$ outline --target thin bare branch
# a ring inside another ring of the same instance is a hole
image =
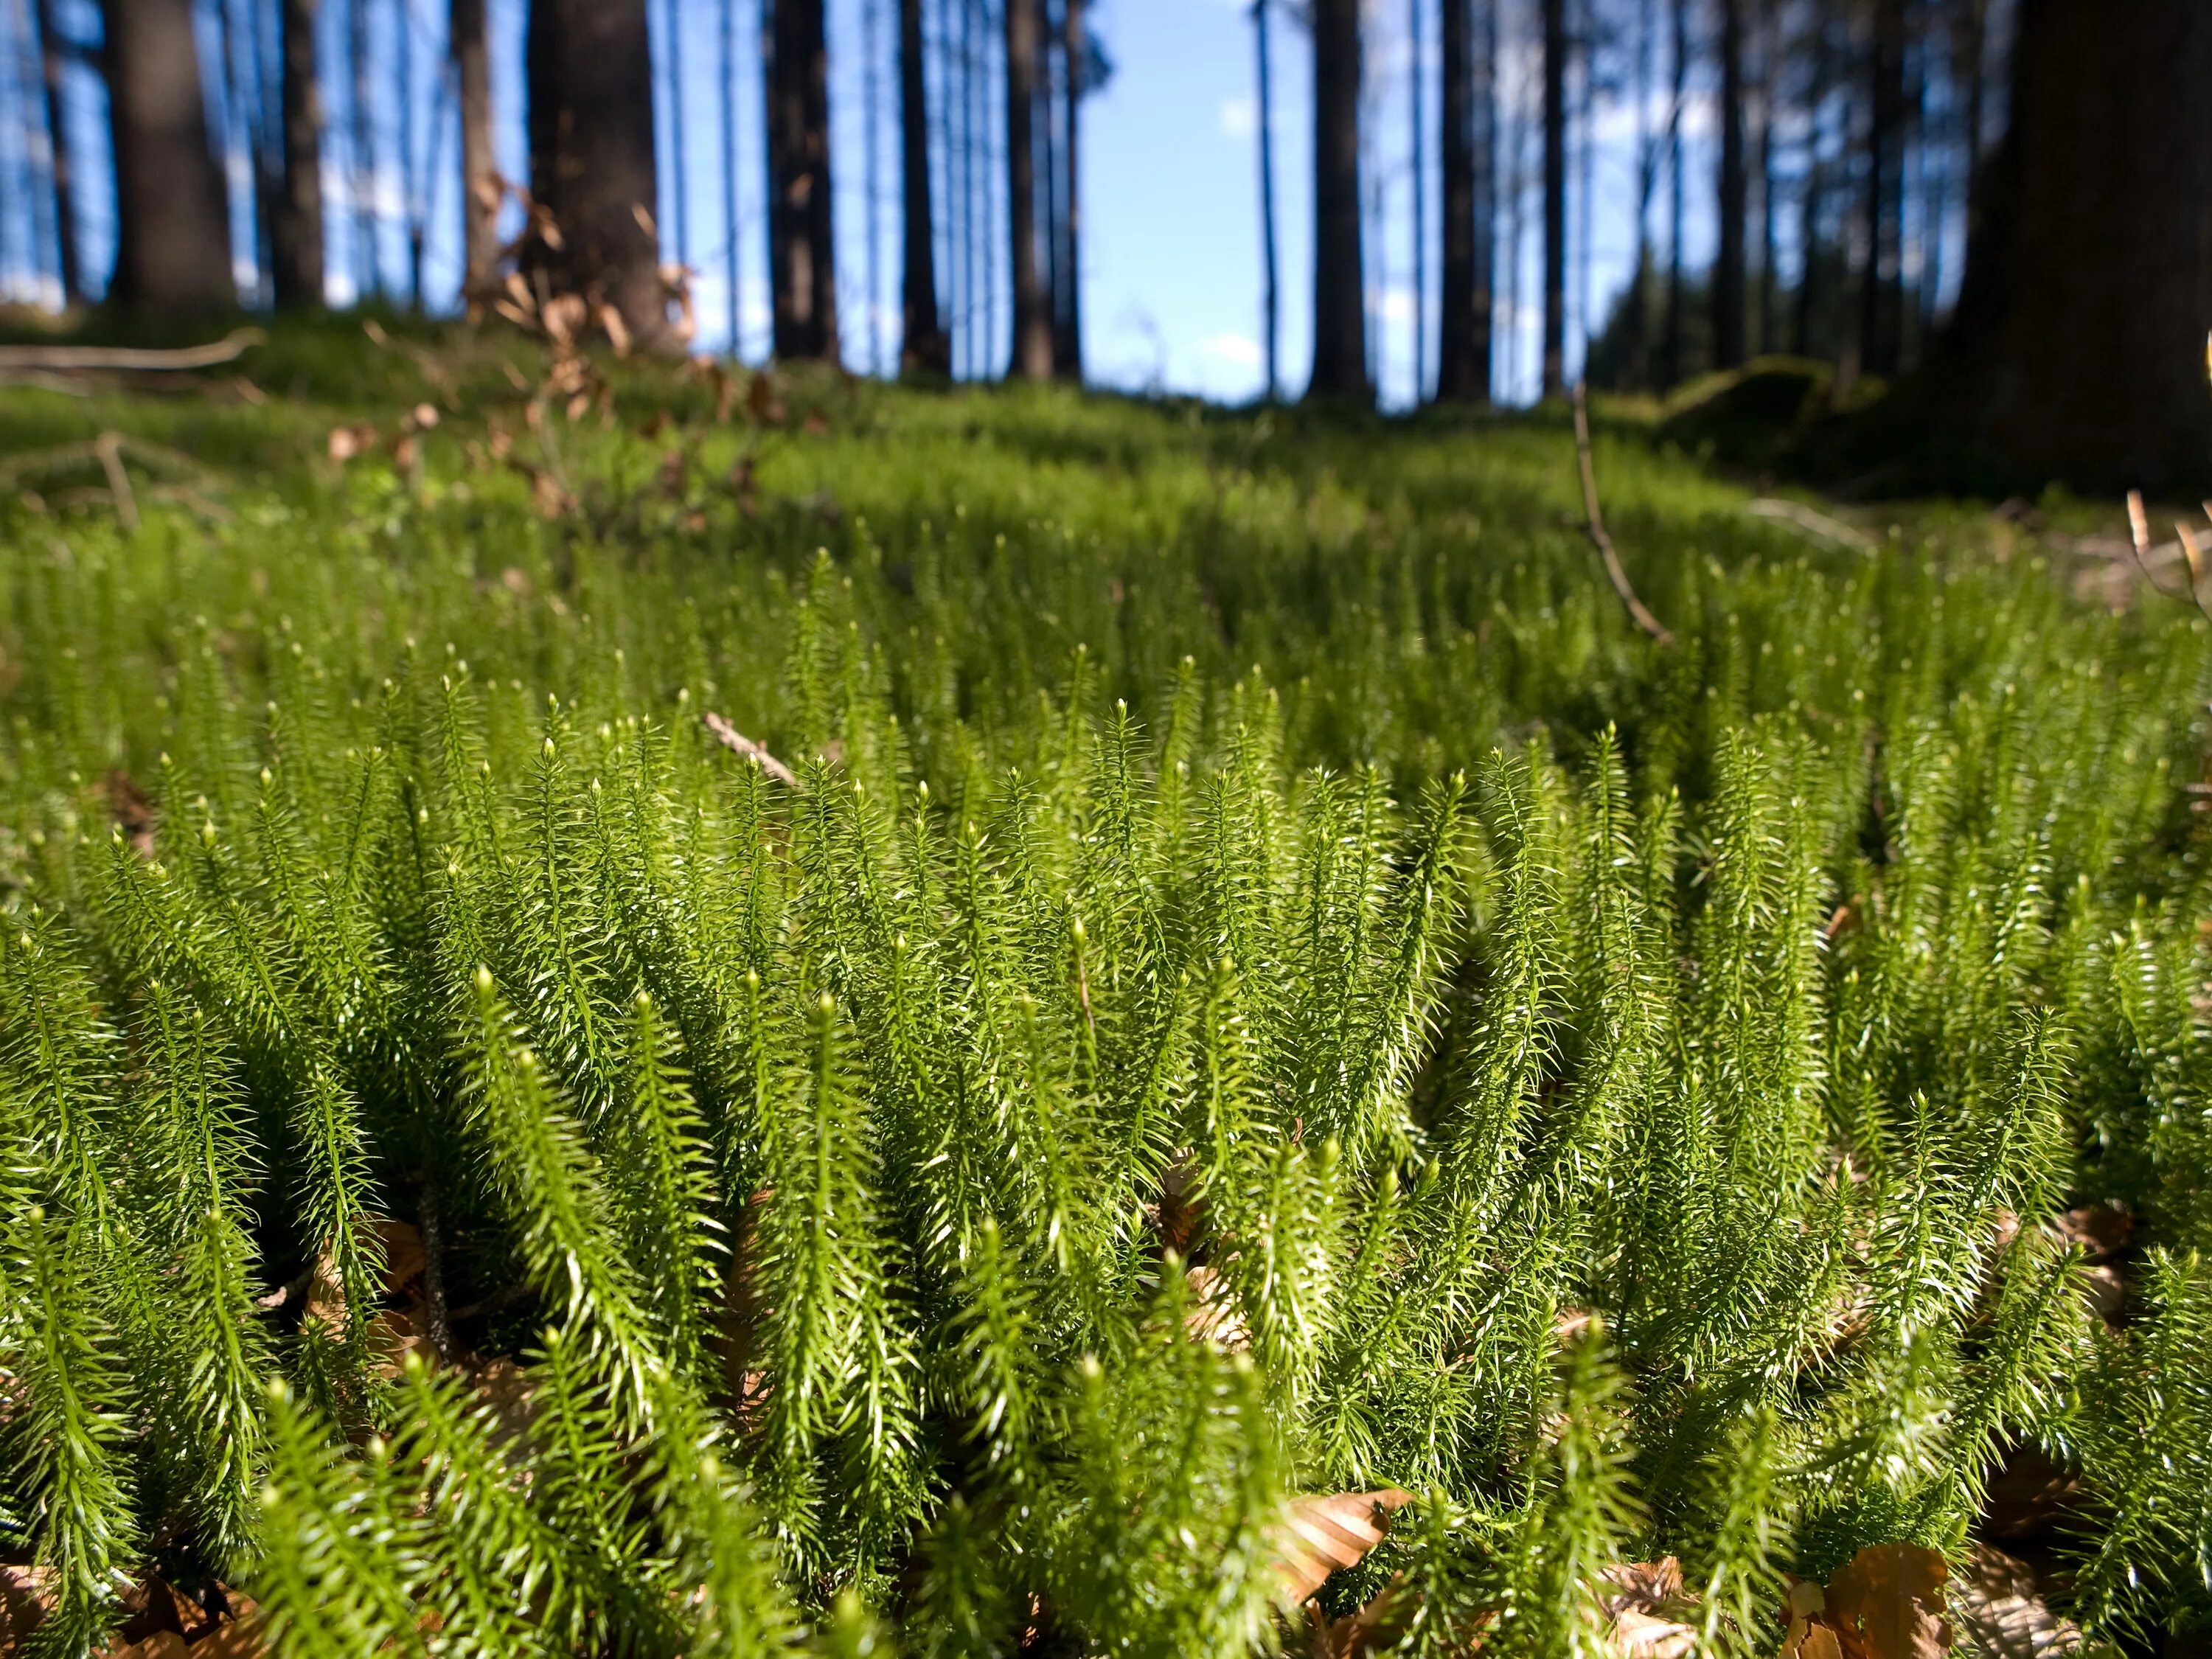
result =
[[[1603,523],[1596,489],[1588,418],[1586,382],[1577,380],[1573,396],[1574,427],[1585,517],[1585,530],[1600,555],[1610,582],[1632,619],[1642,630],[1662,645],[1672,645],[1674,637],[1636,595]]]
[[[790,768],[773,756],[765,746],[738,732],[732,724],[718,714],[709,710],[702,718],[704,726],[725,748],[758,764],[763,769],[788,787],[798,787],[798,779]]]
[[[101,465],[120,526],[126,532],[134,532],[139,527],[140,519],[135,497],[122,458],[123,434],[112,430],[102,432],[94,441],[94,452]]]
[[[79,370],[185,371],[205,368],[232,362],[265,337],[261,329],[247,327],[235,330],[222,340],[197,347],[168,349],[60,345],[21,345],[0,347],[0,375],[71,372]]]

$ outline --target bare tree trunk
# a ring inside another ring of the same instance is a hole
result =
[[[1688,0],[1673,0],[1670,121],[1669,138],[1670,200],[1669,264],[1662,345],[1661,381],[1667,387],[1679,383],[1685,371],[1684,337],[1684,246],[1686,179],[1681,125],[1686,101],[1689,51]]]
[[[1760,241],[1757,315],[1759,320],[1758,350],[1768,354],[1777,350],[1779,330],[1775,310],[1778,295],[1777,198],[1778,184],[1774,166],[1774,132],[1781,78],[1782,32],[1781,9],[1776,0],[1760,0],[1759,118],[1756,167],[1759,181]]]
[[[1873,73],[1867,163],[1866,223],[1868,236],[1865,272],[1860,295],[1860,367],[1869,372],[1887,374],[1897,368],[1900,310],[1899,283],[1906,99],[1905,84],[1905,0],[1875,0],[1871,64]]]
[[[1267,15],[1268,0],[1253,0],[1250,13],[1255,31],[1260,205],[1262,261],[1262,344],[1267,398],[1271,402],[1280,394],[1278,247],[1273,162],[1273,111]]]
[[[1567,52],[1564,0],[1543,0],[1543,76],[1544,261],[1541,392],[1547,398],[1565,392],[1565,306],[1566,265],[1566,179],[1565,71]]]
[[[681,36],[682,9],[678,0],[665,0],[664,13],[664,37],[670,116],[670,158],[672,167],[671,246],[677,264],[688,264],[690,250],[688,184],[686,160],[688,131],[683,98],[684,44]]]
[[[939,310],[936,286],[921,0],[899,0],[902,210],[902,331],[901,364],[902,372],[947,373],[950,368],[949,346]]]
[[[736,0],[720,0],[719,37],[719,100],[721,129],[721,165],[725,221],[724,253],[726,314],[729,337],[728,354],[732,360],[741,359],[742,292],[739,217],[738,156],[736,100]]]
[[[318,0],[282,0],[280,16],[282,182],[278,202],[270,226],[274,301],[280,309],[314,308],[325,303],[325,235],[321,182],[321,138],[323,118],[314,40]]]
[[[1081,201],[1079,158],[1080,110],[1090,61],[1085,0],[1063,0],[1063,54],[1066,76],[1064,141],[1061,157],[1063,200],[1059,222],[1061,244],[1058,258],[1062,292],[1055,310],[1054,359],[1056,374],[1079,385],[1084,378],[1081,325]]]
[[[1634,264],[1626,301],[1624,384],[1632,390],[1644,390],[1650,382],[1650,277],[1653,259],[1649,218],[1659,163],[1660,144],[1652,131],[1647,108],[1651,82],[1655,21],[1651,6],[1638,7],[1637,52],[1632,94],[1635,110],[1637,173],[1636,231]]]
[[[1498,194],[1500,140],[1499,104],[1497,94],[1501,0],[1478,0],[1483,19],[1482,40],[1475,54],[1474,118],[1477,151],[1475,168],[1474,361],[1472,380],[1479,401],[1488,402],[1492,397],[1495,341],[1494,314],[1497,215]]]
[[[1721,154],[1718,180],[1718,252],[1711,287],[1716,368],[1734,368],[1743,363],[1745,352],[1747,179],[1746,151],[1743,0],[1721,0]]]
[[[183,316],[226,310],[236,306],[227,195],[210,137],[191,0],[105,0],[104,8],[119,242],[112,292],[124,303],[148,313]]]
[[[1830,20],[1817,12],[1814,17],[1814,42],[1806,100],[1808,125],[1804,182],[1799,204],[1800,277],[1796,307],[1793,349],[1799,357],[1810,357],[1814,350],[1813,327],[1820,257],[1820,236],[1823,199],[1824,170],[1821,152],[1821,125],[1831,77],[1832,37]]]
[[[1480,402],[1486,400],[1487,386],[1477,383],[1474,331],[1477,243],[1473,59],[1470,0],[1442,0],[1441,37],[1442,111],[1440,147],[1442,187],[1442,261],[1437,395],[1439,401]]]
[[[1315,84],[1315,240],[1314,356],[1308,396],[1372,404],[1373,392],[1366,359],[1360,156],[1361,32],[1358,0],[1314,0]]]
[[[768,76],[769,167],[773,190],[769,215],[775,351],[780,359],[838,360],[826,79],[826,46],[822,0],[765,0],[772,9]]]
[[[348,46],[352,73],[349,181],[353,199],[354,258],[357,266],[357,299],[381,293],[374,173],[372,64],[370,50],[369,0],[348,0]]]
[[[1421,55],[1425,10],[1422,0],[1408,0],[1410,52],[1409,79],[1413,265],[1413,399],[1417,404],[1427,400],[1426,276],[1426,142],[1423,67]]]
[[[532,187],[535,197],[554,214],[564,246],[538,255],[555,287],[615,307],[631,337],[647,349],[665,349],[678,344],[668,323],[651,212],[658,194],[653,112],[653,76],[645,0],[533,0],[527,39]]]
[[[1040,41],[1035,0],[1005,0],[1006,129],[1013,330],[1009,373],[1012,377],[1044,380],[1052,374],[1052,319],[1041,272],[1036,219],[1036,149],[1034,126]]]
[[[2021,0],[2014,46],[2009,131],[1985,171],[1981,234],[1972,245],[1955,318],[1924,380],[1944,422],[2033,478],[2063,477],[2085,489],[2200,489],[2212,483],[2212,410],[2203,355],[2212,323],[2212,126],[2200,119],[2197,97],[2212,79],[2212,11],[2197,0]]]
[[[880,318],[883,295],[879,161],[880,141],[878,130],[881,0],[865,0],[862,15],[863,40],[864,179],[867,297],[865,311],[867,370],[872,376],[883,374]]]
[[[1954,61],[1965,79],[1966,93],[1961,149],[1964,170],[1961,186],[1968,242],[1972,242],[1977,228],[1979,197],[1978,184],[1983,160],[1982,134],[1985,118],[1986,88],[1985,58],[1989,0],[1960,0],[1955,15]]]
[[[463,189],[462,202],[465,238],[464,294],[478,293],[492,281],[500,248],[496,221],[502,198],[494,147],[489,66],[484,0],[452,0],[449,11],[449,49],[458,82]]]
[[[33,18],[40,62],[44,115],[48,137],[50,174],[57,232],[58,273],[64,305],[74,305],[83,295],[76,234],[76,218],[70,155],[64,125],[63,80],[65,60],[53,17],[53,0],[36,0]]]

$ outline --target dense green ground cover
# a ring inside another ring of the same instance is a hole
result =
[[[1030,395],[784,385],[718,422],[712,385],[625,372],[600,415],[527,423],[483,347],[378,357],[377,406],[337,407],[347,355],[292,338],[258,373],[266,407],[7,395],[0,425],[22,447],[118,428],[172,445],[190,490],[125,535],[104,508],[0,507],[1,1030],[0,1558],[43,1564],[58,1651],[95,1640],[143,1573],[245,1586],[297,1654],[849,1651],[1231,1654],[1273,1644],[1285,1497],[1402,1486],[1419,1496],[1387,1543],[1323,1592],[1340,1613],[1403,1573],[1392,1638],[1416,1652],[1606,1652],[1606,1567],[1674,1553],[1711,1651],[1772,1653],[1789,1574],[1821,1579],[1870,1543],[1966,1548],[1996,1470],[2033,1447],[2073,1475],[2062,1583],[2078,1618],[2125,1640],[2212,1616],[2212,1035],[2205,1024],[2207,626],[2181,606],[2090,607],[2033,545],[2000,560],[1961,516],[1925,508],[1875,553],[1819,549],[1741,513],[1742,494],[1623,431],[1598,445],[1609,520],[1671,647],[1630,628],[1575,526],[1571,443],[1552,420],[1360,428]],[[414,459],[321,461],[333,420],[395,420],[425,392],[446,405]],[[2135,1223],[2095,1301],[2080,1239]],[[788,783],[715,740],[710,711],[790,765]]]

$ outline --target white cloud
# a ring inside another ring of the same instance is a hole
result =
[[[1255,371],[1262,367],[1263,353],[1258,342],[1248,336],[1233,332],[1224,332],[1208,337],[1199,343],[1199,351],[1204,357],[1244,370]]]
[[[1258,116],[1256,100],[1251,94],[1238,94],[1223,100],[1218,112],[1218,129],[1224,136],[1238,140],[1249,140],[1257,133]]]

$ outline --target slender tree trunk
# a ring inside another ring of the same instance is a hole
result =
[[[458,84],[463,190],[465,294],[481,293],[493,280],[500,249],[496,222],[502,196],[494,148],[489,64],[484,0],[452,0],[449,10],[449,49]]]
[[[1897,367],[1905,130],[1906,109],[1904,57],[1905,44],[1905,0],[1875,0],[1870,62],[1873,72],[1867,161],[1866,224],[1868,237],[1865,272],[1860,294],[1859,353],[1861,367],[1872,373],[1889,374]]]
[[[1780,82],[1781,19],[1778,0],[1760,0],[1759,113],[1756,167],[1759,181],[1760,237],[1758,299],[1758,350],[1769,354],[1778,349],[1778,329],[1775,311],[1779,289],[1777,273],[1778,239],[1777,204],[1778,184],[1774,166],[1774,132]]]
[[[1052,374],[1052,319],[1041,271],[1036,218],[1036,148],[1034,130],[1039,40],[1036,0],[1005,0],[1005,27],[1007,162],[1013,326],[1010,374],[1021,379],[1044,380]]]
[[[1497,217],[1499,174],[1500,127],[1497,80],[1499,55],[1499,0],[1478,0],[1483,21],[1480,45],[1475,54],[1474,120],[1477,149],[1475,163],[1475,236],[1474,343],[1475,355],[1472,382],[1476,400],[1487,403],[1493,397],[1495,341],[1494,313]]]
[[[1689,50],[1688,0],[1673,0],[1670,122],[1668,145],[1670,176],[1669,264],[1662,346],[1662,383],[1669,387],[1679,383],[1685,373],[1684,308],[1684,254],[1686,179],[1681,123],[1686,100]]]
[[[1424,0],[1408,0],[1410,56],[1409,75],[1413,294],[1413,398],[1416,404],[1427,401],[1426,277],[1426,143],[1422,51],[1425,15]]]
[[[1488,389],[1476,383],[1475,321],[1476,196],[1470,0],[1443,0],[1440,33],[1442,94],[1440,152],[1442,189],[1442,260],[1437,395],[1440,402],[1480,402]]]
[[[53,16],[53,0],[37,0],[33,15],[40,64],[44,115],[49,142],[49,164],[57,234],[58,273],[64,305],[74,306],[83,295],[76,232],[76,219],[70,154],[64,123],[64,73],[66,60]]]
[[[766,0],[773,11],[768,70],[769,148],[773,190],[769,221],[775,356],[782,359],[817,358],[835,362],[838,356],[826,82],[826,46],[822,0]]]
[[[1374,396],[1366,359],[1360,154],[1361,35],[1358,0],[1314,0],[1315,84],[1315,238],[1314,354],[1308,396],[1371,404]]]
[[[1565,0],[1543,0],[1544,249],[1542,395],[1549,398],[1565,392],[1565,311],[1566,266],[1566,175],[1565,75],[1567,44],[1565,23]]]
[[[1744,0],[1721,0],[1720,106],[1722,139],[1717,187],[1718,211],[1718,252],[1711,284],[1715,368],[1739,368],[1745,357],[1747,194],[1744,64]]]
[[[1255,33],[1260,204],[1262,262],[1262,346],[1267,398],[1272,402],[1280,394],[1278,247],[1273,160],[1273,112],[1268,27],[1268,0],[1252,0],[1251,15]]]
[[[877,376],[882,374],[880,313],[883,295],[879,164],[880,139],[878,128],[881,0],[864,0],[863,15],[864,192],[866,217],[867,301],[865,313],[868,373]]]
[[[681,34],[682,9],[678,0],[665,0],[664,13],[664,36],[670,121],[670,158],[672,168],[671,245],[678,265],[689,264],[689,196],[686,161],[688,131],[683,95],[684,45]]]
[[[668,324],[651,213],[657,197],[650,42],[645,0],[533,0],[526,40],[532,192],[554,214],[564,244],[560,250],[540,249],[538,258],[555,288],[614,307],[633,339],[647,349],[667,349],[679,344]]]
[[[1815,13],[1814,47],[1806,100],[1807,127],[1804,181],[1800,196],[1798,238],[1801,267],[1796,307],[1793,349],[1799,357],[1811,357],[1814,349],[1813,329],[1821,258],[1820,238],[1825,173],[1821,139],[1825,106],[1830,91],[1832,36],[1829,19]]]
[[[119,242],[112,293],[130,307],[155,315],[186,316],[229,309],[236,305],[227,193],[210,142],[191,0],[104,0],[105,25]]]
[[[1652,133],[1648,111],[1654,50],[1654,21],[1651,6],[1639,6],[1633,90],[1636,130],[1637,184],[1636,228],[1634,264],[1626,302],[1624,384],[1631,390],[1644,390],[1650,382],[1650,277],[1652,261],[1650,216],[1659,162],[1659,146]]]
[[[1986,93],[1985,60],[1989,0],[1960,0],[1957,14],[1956,58],[1965,80],[1966,97],[1962,150],[1965,172],[1962,188],[1967,236],[1970,244],[1977,229],[1979,202],[1978,179],[1983,163],[1983,132],[1985,118]]]
[[[901,360],[902,372],[947,373],[950,368],[949,347],[939,313],[936,289],[926,72],[922,21],[922,0],[898,0],[900,37],[900,100],[902,206],[902,329]]]
[[[2197,0],[2021,0],[2017,18],[2008,133],[1987,167],[1982,219],[1952,326],[1924,380],[1943,428],[2002,457],[2028,481],[2061,477],[2087,489],[2202,489],[2212,483],[2212,408],[2203,356],[2212,324],[2212,125],[2201,119],[2200,93],[2212,82],[2212,11]]]
[[[349,0],[349,54],[353,71],[350,106],[349,180],[354,220],[354,257],[357,268],[357,298],[381,293],[381,272],[378,250],[373,123],[373,64],[370,51],[369,0]]]
[[[325,234],[321,170],[322,109],[315,47],[317,0],[283,0],[280,11],[282,189],[270,228],[271,258],[275,302],[280,309],[315,308],[325,302]]]
[[[719,38],[720,57],[719,71],[721,132],[721,167],[725,220],[724,258],[729,354],[732,360],[741,359],[742,288],[740,251],[738,125],[736,105],[736,0],[720,0]]]
[[[1089,51],[1085,0],[1063,0],[1062,49],[1066,76],[1064,139],[1060,160],[1063,199],[1059,222],[1061,246],[1058,259],[1065,295],[1055,311],[1054,367],[1059,376],[1080,385],[1084,378],[1081,321],[1081,199],[1079,158],[1080,107],[1085,91]]]

